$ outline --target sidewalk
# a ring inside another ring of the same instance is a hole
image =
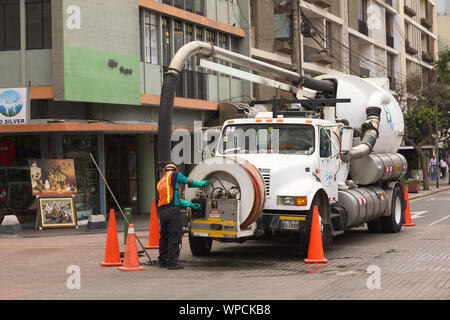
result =
[[[429,180],[429,190],[423,190],[423,185],[421,185],[421,188],[418,193],[408,193],[409,197],[409,200],[411,200],[428,196],[435,193],[442,192],[448,190],[450,190],[450,186],[448,182],[449,175],[447,172],[447,177],[444,179],[439,179],[439,188],[436,188],[436,180],[431,180],[431,177]]]
[[[77,235],[88,234],[96,234],[107,233],[107,229],[99,230],[88,230],[87,227],[86,220],[82,220],[85,222],[79,221],[78,229],[55,229],[35,230],[35,223],[22,224],[23,233],[23,237],[30,238]],[[436,181],[430,179],[430,190],[426,190],[421,189],[418,193],[409,193],[409,200],[417,199],[448,190],[450,190],[450,186],[448,183],[448,174],[445,180],[439,180],[439,189],[436,188]],[[148,231],[150,222],[150,214],[137,214],[132,215],[132,223],[134,224],[136,231]],[[116,212],[117,231],[122,234],[124,230],[124,220],[120,212]],[[108,219],[105,224],[108,225]]]
[[[107,229],[93,230],[88,230],[86,220],[78,221],[78,228],[68,229],[60,228],[62,229],[45,229],[43,230],[35,229],[35,224],[22,224],[23,236],[27,238],[39,237],[62,236],[72,235],[91,234],[96,234],[107,233]],[[134,214],[131,221],[134,225],[136,231],[148,231],[150,222],[150,214]],[[118,233],[122,233],[124,230],[124,219],[120,213],[121,212],[116,212],[116,224]],[[106,226],[108,226],[108,220],[106,220]]]

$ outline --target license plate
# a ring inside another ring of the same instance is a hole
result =
[[[220,214],[212,214],[212,213],[208,215],[212,218],[219,218],[220,216]]]
[[[208,233],[204,233],[194,232],[193,234],[194,236],[203,237],[209,237],[209,234]]]
[[[299,221],[291,220],[280,220],[280,227],[281,229],[290,230],[298,230],[299,228]]]

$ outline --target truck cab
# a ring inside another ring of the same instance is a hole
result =
[[[340,146],[339,137],[339,124],[320,119],[304,118],[289,118],[285,117],[273,118],[270,113],[251,119],[238,119],[225,121],[219,142],[216,148],[216,155],[227,156],[236,155],[250,162],[261,172],[265,185],[266,199],[263,211],[278,211],[294,215],[310,209],[314,196],[319,190],[323,190],[330,202],[335,202],[337,198],[338,188],[336,177],[339,167],[339,151]]]

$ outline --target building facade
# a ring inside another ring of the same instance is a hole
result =
[[[405,82],[408,75],[430,69],[437,54],[437,31],[435,2],[427,0],[301,0],[300,4],[302,21],[301,30],[302,46],[301,50],[303,59],[302,66],[304,73],[311,76],[323,74],[343,73],[364,77],[380,77],[389,79],[389,88],[394,91]],[[275,1],[271,3],[252,5],[252,56],[258,59],[275,62],[287,66],[291,65],[290,29],[289,25],[291,10],[289,6],[283,8],[283,1]],[[277,94],[274,90],[258,89],[253,92],[263,98],[273,97]]]
[[[148,213],[155,195],[155,172],[159,103],[164,73],[177,50],[188,41],[200,40],[246,55],[250,55],[250,40],[244,21],[251,21],[249,0],[160,0],[0,0],[0,89],[15,88],[27,88],[29,99],[29,118],[26,123],[0,125],[0,138],[11,153],[11,161],[3,164],[0,186],[8,196],[0,200],[1,210],[33,218],[36,212],[30,189],[21,196],[11,191],[11,183],[20,184],[26,191],[29,184],[29,173],[19,177],[11,172],[25,172],[30,158],[75,158],[78,191],[76,203],[79,218],[95,214],[102,214],[115,205],[89,157],[90,152],[96,158],[121,206],[132,207],[135,212]],[[197,66],[194,58],[185,64],[174,104],[173,127],[191,130],[196,120],[208,125],[216,120],[219,101],[236,101],[251,94],[251,86],[248,82],[215,73],[208,73]],[[188,171],[188,166],[181,169]]]
[[[445,50],[450,50],[450,35],[448,31],[450,28],[450,3],[447,1],[440,1],[438,0],[437,4],[438,12],[438,23],[439,27],[438,32],[438,37],[439,49],[440,51]]]

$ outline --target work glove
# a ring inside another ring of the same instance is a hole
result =
[[[193,210],[201,210],[201,205],[197,203],[193,203],[191,207]]]
[[[210,184],[209,180],[205,180],[201,182],[201,186],[204,187],[209,185]]]

